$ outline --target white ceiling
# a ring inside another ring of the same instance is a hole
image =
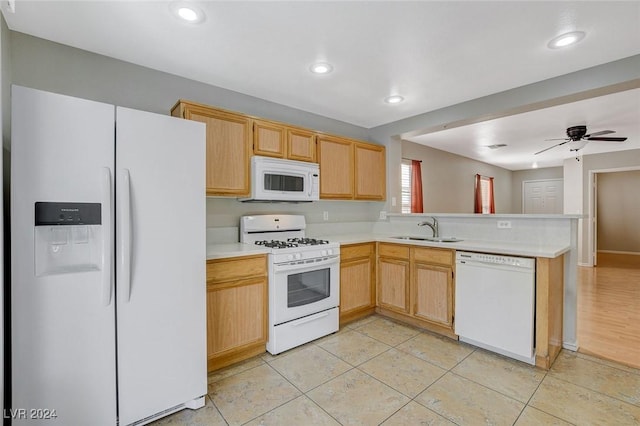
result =
[[[369,128],[640,53],[640,2],[582,1],[578,2],[500,1],[496,2],[428,1],[409,2],[391,1],[298,1],[292,2],[192,1],[207,14],[203,24],[186,24],[171,15],[168,1],[16,1],[14,13],[8,12],[3,0],[3,13],[10,29],[261,98],[291,107]],[[549,113],[537,112],[527,118],[512,117],[421,137],[414,140],[492,163],[492,157],[481,156],[470,142],[477,135],[490,133],[511,146],[519,142],[518,151],[537,151],[539,139],[563,136],[566,126],[587,123],[590,131],[610,128],[638,141],[637,117],[640,112],[637,92],[606,104],[615,108],[619,115],[598,106],[565,105]],[[548,40],[572,29],[587,32],[586,38],[576,46],[555,50],[547,49]],[[315,61],[330,61],[335,71],[322,77],[310,74],[309,67]],[[397,106],[383,103],[384,97],[400,93],[406,100]],[[503,156],[495,163],[508,168],[523,168],[520,158],[516,166]],[[541,166],[546,163],[551,154],[539,158]],[[597,148],[593,142],[583,152]]]
[[[591,141],[582,149],[578,151],[578,155],[583,155],[640,148],[640,88],[515,115],[407,138],[404,139],[495,165],[512,170],[531,169],[535,160],[539,168],[561,166],[565,158],[576,157],[576,153],[570,150],[573,146],[569,143],[552,149],[538,155],[533,154],[563,141],[547,141],[545,139],[566,138],[566,128],[578,125],[586,125],[588,134],[604,130],[612,130],[617,133],[604,136],[629,138],[624,142],[613,142]],[[491,149],[486,146],[495,144],[507,144],[504,148]]]

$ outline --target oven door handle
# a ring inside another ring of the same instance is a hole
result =
[[[292,321],[291,324],[293,326],[299,326],[310,322],[315,321],[328,316],[329,314],[327,311],[314,315],[309,316],[296,321]]]
[[[322,260],[317,262],[293,261],[281,263],[274,264],[274,271],[284,271],[304,268],[312,266],[314,267],[329,266],[327,265],[339,264],[339,255],[335,255],[327,257]]]

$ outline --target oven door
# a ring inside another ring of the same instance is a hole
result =
[[[270,316],[273,320],[272,325],[276,325],[339,306],[339,256],[330,256],[318,260],[314,259],[303,263],[292,262],[281,264],[273,264],[269,284]]]

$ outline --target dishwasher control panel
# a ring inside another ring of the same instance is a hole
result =
[[[467,252],[462,252],[458,251],[456,254],[456,260],[458,263],[473,262],[491,264],[503,265],[526,268],[533,268],[535,264],[535,259],[531,258],[515,257],[496,254]]]

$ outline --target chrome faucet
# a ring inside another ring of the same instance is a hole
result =
[[[427,221],[425,221],[418,223],[418,226],[428,226],[432,229],[433,233],[433,237],[439,237],[438,222],[436,218],[434,217],[429,217],[433,220],[433,224]]]

